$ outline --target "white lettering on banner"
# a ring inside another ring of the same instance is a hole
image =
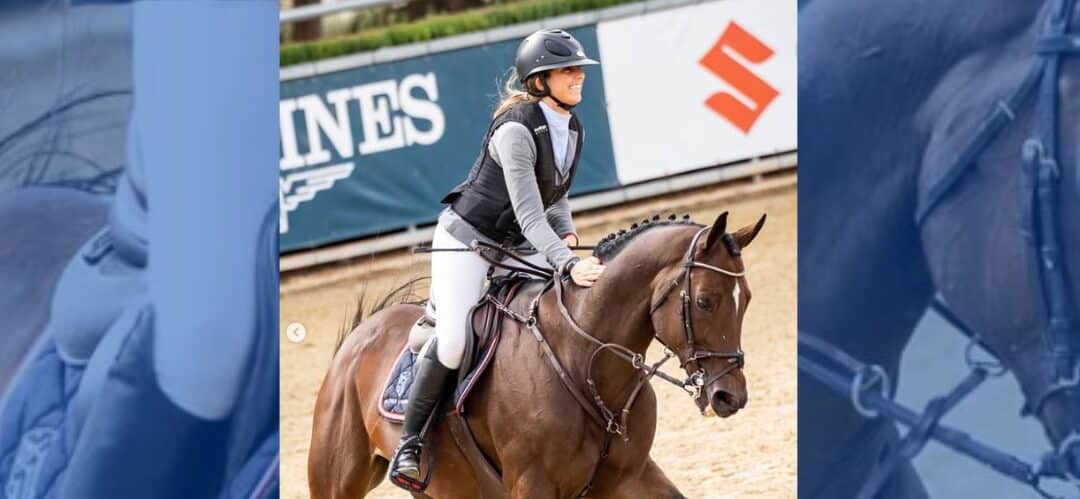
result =
[[[343,158],[350,158],[354,155],[352,151],[351,128],[347,106],[349,95],[348,91],[336,90],[328,93],[325,99],[334,105],[335,112],[332,116],[320,97],[315,95],[304,96],[298,99],[298,105],[304,112],[308,138],[309,152],[304,158],[307,165],[318,164],[327,162],[331,160],[330,152],[323,147],[320,131],[324,133],[329,138],[337,153]]]
[[[436,76],[430,73],[410,74],[400,80],[390,79],[329,91],[325,95],[311,94],[282,100],[279,105],[281,136],[281,158],[279,164],[281,170],[302,170],[283,176],[280,181],[279,201],[281,205],[280,234],[289,231],[288,215],[302,203],[313,199],[320,192],[330,189],[336,181],[350,176],[356,167],[353,161],[339,161],[353,158],[356,151],[361,155],[375,154],[415,145],[427,146],[437,143],[445,133],[445,115],[438,104],[439,94]],[[297,139],[297,120],[295,115],[298,111],[303,114],[302,121],[306,128],[307,152],[302,154]],[[353,137],[351,112],[359,112],[360,137]],[[324,138],[330,142],[339,162],[327,166],[334,158],[324,144]],[[424,130],[417,126],[416,120],[426,121],[431,125]]]
[[[281,137],[282,157],[280,161],[280,169],[286,170],[303,167],[304,165],[303,158],[299,155],[295,131],[295,124],[293,120],[293,113],[297,110],[296,100],[289,99],[281,102],[279,106],[279,124]]]
[[[390,109],[399,109],[397,94],[397,82],[392,79],[379,82],[358,86],[352,88],[353,96],[359,103],[363,128],[364,140],[359,146],[360,154],[368,154],[401,148],[405,145],[404,136],[400,117],[391,116]]]
[[[445,120],[441,108],[434,103],[438,98],[438,87],[433,73],[428,73],[424,75],[415,74],[405,77],[402,81],[400,87],[400,96],[401,108],[407,116],[404,121],[406,139],[407,145],[419,144],[424,145],[430,145],[436,142],[442,137],[445,127]],[[421,131],[414,124],[412,117],[417,117],[431,122],[431,128],[427,131]],[[428,100],[419,99],[413,96],[411,91],[415,88],[421,89],[426,93]]]

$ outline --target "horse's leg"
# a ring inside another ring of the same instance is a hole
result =
[[[398,440],[399,429],[378,417],[378,406],[382,385],[403,345],[407,332],[422,311],[421,307],[396,305],[381,311],[364,321],[343,339],[320,388],[314,410],[308,462],[309,487],[312,499],[349,499],[363,497],[383,481],[389,464],[385,456],[391,455]]]
[[[389,460],[377,455],[372,458],[370,463],[369,480],[369,484],[367,490],[370,491],[374,489],[381,484],[387,473],[389,465]]]
[[[314,413],[308,463],[308,476],[311,499],[351,499],[363,497],[381,481],[386,469],[385,459],[375,455],[363,419],[362,410],[357,395],[351,386],[352,372],[345,363],[335,361],[320,390]],[[346,369],[337,369],[345,364]]]
[[[510,497],[513,499],[528,499],[538,497],[561,497],[555,485],[551,480],[546,471],[540,467],[536,467],[526,471],[517,477],[510,491]],[[563,491],[563,496],[568,496],[574,492]]]
[[[682,499],[686,498],[666,476],[656,463],[649,457],[638,474],[627,477],[621,476],[611,484],[610,489],[606,490],[598,488],[595,492],[590,494],[591,497],[612,499],[621,498],[634,498],[645,497],[661,499]]]
[[[356,426],[349,424],[335,424],[330,427],[318,424],[314,426],[308,464],[308,474],[310,495],[311,499],[350,499],[361,498],[381,482],[386,470],[386,460],[371,455],[367,436],[362,425]]]

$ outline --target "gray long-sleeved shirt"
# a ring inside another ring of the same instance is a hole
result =
[[[517,220],[528,243],[544,255],[554,268],[559,268],[574,257],[561,238],[575,232],[566,195],[554,203],[545,211],[543,205],[534,168],[537,154],[531,131],[521,123],[508,122],[500,125],[493,133],[487,149],[493,160],[503,168],[511,203]],[[565,175],[576,153],[577,132],[569,130],[569,116],[556,113],[541,102],[540,107],[545,113],[560,175]],[[448,208],[440,215],[439,222],[453,236],[464,244],[477,240],[491,242],[458,215]]]

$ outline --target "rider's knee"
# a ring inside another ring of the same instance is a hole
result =
[[[439,362],[445,366],[452,369],[458,368],[461,363],[464,352],[465,346],[464,338],[452,338],[448,339],[440,336],[436,345],[436,351]]]

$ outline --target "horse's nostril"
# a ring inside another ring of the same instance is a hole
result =
[[[725,391],[718,391],[712,396],[716,405],[729,407],[735,409],[739,408],[739,404],[736,397],[732,394]]]

